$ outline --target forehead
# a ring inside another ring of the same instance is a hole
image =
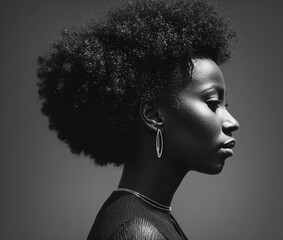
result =
[[[195,59],[197,60],[193,60],[194,67],[192,77],[192,79],[189,84],[191,89],[197,88],[199,91],[204,90],[208,88],[214,88],[212,87],[219,88],[225,90],[225,85],[224,78],[222,72],[218,66],[215,62],[209,59]]]

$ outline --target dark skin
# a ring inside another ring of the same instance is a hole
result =
[[[126,162],[125,162],[121,179],[118,188],[127,188],[140,193],[164,205],[170,206],[174,194],[186,173],[173,171],[174,165],[172,162],[164,159],[157,159],[154,143],[155,145],[155,134],[158,128],[162,128],[163,120],[158,116],[160,116],[156,110],[156,106],[149,102],[142,102],[140,105],[140,116],[141,116],[134,126],[135,137],[130,139],[134,139],[129,146],[129,149]],[[172,225],[169,215],[161,211],[153,209],[160,218],[164,221]]]
[[[211,60],[207,59],[198,59],[194,61],[194,69],[192,81],[187,84],[189,85],[178,94],[179,102],[179,107],[170,107],[160,102],[141,102],[139,116],[133,127],[133,135],[129,144],[128,151],[121,180],[119,184],[119,188],[128,188],[140,193],[164,205],[170,205],[175,192],[186,174],[192,170],[204,173],[213,174],[220,173],[223,167],[225,159],[233,154],[232,149],[235,143],[231,133],[239,128],[239,124],[227,110],[225,101],[226,89],[224,79],[221,71],[217,65]],[[155,147],[155,136],[158,129],[162,131],[164,139],[164,151],[161,158],[157,158]]]

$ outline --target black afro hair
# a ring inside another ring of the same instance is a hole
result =
[[[48,117],[50,129],[56,131],[60,139],[68,144],[72,152],[78,154],[82,153],[94,159],[97,164],[104,165],[111,163],[118,165],[123,164],[123,158],[126,145],[122,136],[126,136],[134,118],[137,107],[141,100],[154,100],[161,97],[167,100],[169,104],[178,92],[190,78],[193,67],[192,59],[199,58],[210,58],[218,64],[222,64],[230,58],[233,43],[236,35],[228,19],[215,11],[213,7],[204,2],[184,0],[177,1],[165,0],[150,0],[129,2],[111,11],[103,18],[91,21],[87,26],[78,28],[65,28],[62,32],[60,38],[50,46],[49,52],[38,58],[39,95],[42,105],[42,112]]]

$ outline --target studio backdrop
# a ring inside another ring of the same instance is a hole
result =
[[[0,47],[0,82],[0,206],[0,239],[7,240],[71,240],[86,239],[98,211],[105,200],[117,186],[122,168],[112,167],[98,167],[88,158],[71,154],[67,145],[58,140],[55,133],[48,130],[48,121],[41,113],[37,93],[36,60],[39,54],[45,52],[47,43],[55,39],[63,28],[86,23],[92,15],[100,15],[108,8],[123,1],[104,0],[35,1],[2,0],[0,4],[0,24],[1,28]],[[218,7],[232,19],[239,34],[239,41],[233,58],[228,64],[221,66],[228,90],[229,111],[240,121],[240,128],[235,135],[238,141],[232,158],[227,159],[223,171],[218,175],[206,175],[190,171],[175,194],[172,205],[172,211],[188,238],[194,240],[278,240],[283,239],[282,219],[282,92],[282,1],[246,0],[234,1],[218,0]]]

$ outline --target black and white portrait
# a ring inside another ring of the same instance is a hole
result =
[[[123,1],[118,0],[22,1],[5,1],[0,2],[1,34],[0,42],[1,74],[0,102],[1,106],[0,175],[0,240],[69,239],[102,240],[143,239],[174,240],[252,240],[278,240],[283,238],[282,225],[282,99],[282,3],[278,1],[143,0]]]

